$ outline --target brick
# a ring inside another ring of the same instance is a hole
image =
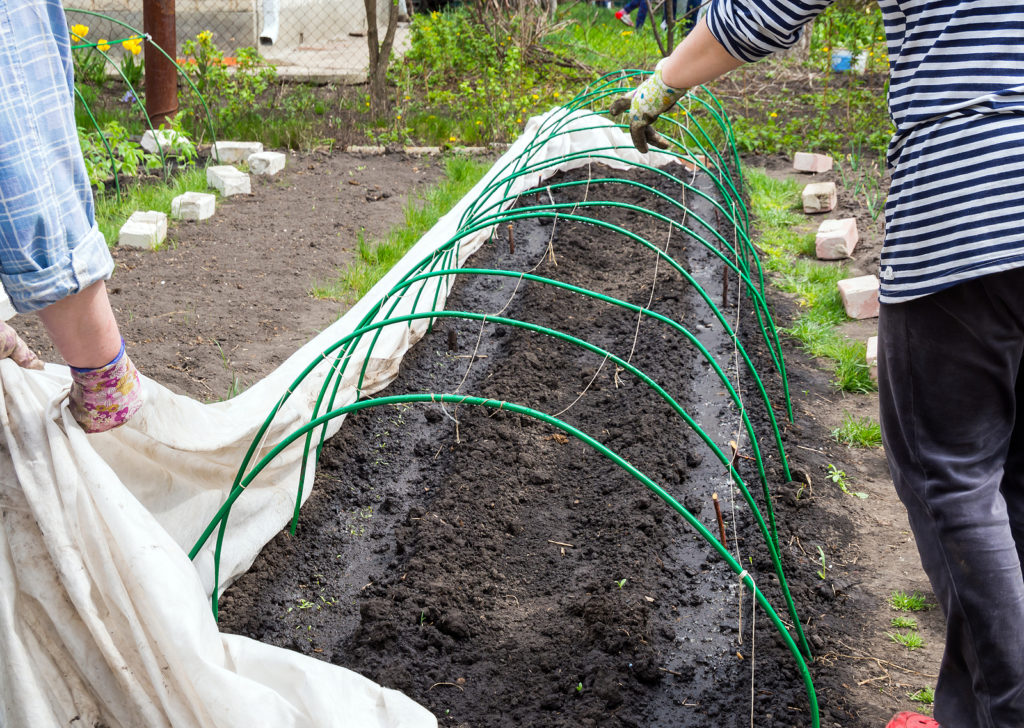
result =
[[[855,319],[873,318],[879,316],[879,281],[875,274],[842,280],[838,282],[839,291],[847,315]]]
[[[172,201],[172,217],[179,219],[196,221],[207,219],[214,214],[216,205],[216,196],[212,194],[195,192],[190,191],[176,197]]]
[[[437,156],[441,154],[441,147],[433,146],[420,147],[416,146],[406,146],[403,150],[406,155],[421,157],[424,156]]]
[[[258,153],[263,151],[263,145],[259,142],[225,141],[218,141],[214,143],[214,150],[213,159],[223,165],[229,165],[245,161],[253,154]]]
[[[873,380],[877,381],[877,364],[878,342],[878,336],[872,336],[867,340],[866,351],[866,363],[869,369],[870,374]]]
[[[266,151],[251,155],[248,159],[249,168],[251,173],[260,176],[272,176],[283,170],[286,164],[286,154],[278,152]]]
[[[688,172],[693,172],[701,168],[697,165],[703,165],[713,170],[714,172],[714,168],[709,162],[707,158],[703,155],[697,155],[691,154],[688,156],[675,158],[677,162],[683,166]]]
[[[793,167],[795,171],[813,174],[827,172],[833,170],[833,160],[830,156],[821,154],[802,152],[797,152],[794,157],[793,163]]]
[[[802,192],[802,199],[804,212],[809,214],[830,212],[837,206],[837,194],[835,182],[821,182],[808,184]]]
[[[163,149],[163,153],[167,156],[178,156],[180,150],[193,148],[192,142],[183,134],[170,130],[148,130],[144,132],[140,143],[144,150],[157,155],[159,147]]]
[[[118,244],[122,246],[146,249],[153,249],[165,240],[167,231],[167,216],[164,212],[152,211],[135,211],[121,228],[119,234]]]
[[[237,194],[251,194],[251,185],[249,175],[242,172],[236,168],[228,165],[207,167],[207,185],[216,189],[226,198]]]
[[[385,154],[386,150],[384,146],[376,146],[372,145],[368,146],[364,145],[350,145],[345,148],[346,151],[352,154],[363,155],[381,155]]]
[[[822,222],[817,232],[815,242],[817,259],[834,260],[847,258],[851,256],[859,238],[856,218],[845,218],[840,220],[830,219]]]

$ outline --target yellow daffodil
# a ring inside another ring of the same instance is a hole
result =
[[[106,39],[99,39],[97,43],[97,47],[100,51],[105,53],[110,50],[110,46]]]
[[[201,42],[206,43],[204,42],[209,42],[212,38],[212,32],[208,30],[204,30],[198,34],[197,39]]]
[[[89,27],[82,24],[74,24],[70,29],[73,36],[82,41],[89,32]]]
[[[122,42],[123,47],[134,55],[138,55],[141,51],[141,38],[131,38],[133,39],[128,39]]]

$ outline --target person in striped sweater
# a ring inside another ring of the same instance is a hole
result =
[[[1000,0],[879,0],[886,32],[890,70],[889,110],[896,129],[887,154],[893,177],[885,211],[886,233],[880,260],[879,377],[881,423],[892,479],[909,517],[923,565],[947,620],[946,642],[935,693],[934,718],[906,712],[893,717],[888,728],[1019,728],[1024,725],[1024,484],[1024,330],[1024,5]],[[667,145],[651,125],[690,88],[796,43],[803,25],[827,7],[831,0],[713,0],[705,19],[630,96],[615,101],[612,112],[629,112],[630,132],[637,149]]]

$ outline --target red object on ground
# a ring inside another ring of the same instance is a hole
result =
[[[631,27],[635,26],[630,15],[626,13],[625,9],[619,9],[615,14],[616,19]]]
[[[900,712],[887,724],[887,728],[940,728],[939,723],[930,717],[911,712]]]

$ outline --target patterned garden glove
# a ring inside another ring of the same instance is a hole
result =
[[[21,338],[14,329],[4,322],[0,322],[0,358],[10,358],[22,368],[43,370],[43,363]]]
[[[138,372],[125,352],[123,339],[118,357],[106,365],[95,369],[70,367],[73,381],[69,405],[71,413],[86,433],[98,433],[120,426],[130,419],[142,405],[141,379]]]
[[[666,59],[662,59],[656,66],[653,73],[646,79],[631,93],[616,99],[610,110],[611,115],[618,115],[628,110],[629,116],[630,133],[634,144],[638,151],[645,153],[649,151],[648,143],[665,150],[669,147],[669,142],[661,135],[653,129],[652,124],[662,114],[668,111],[687,93],[687,89],[675,89],[666,85],[662,79],[662,67]]]

